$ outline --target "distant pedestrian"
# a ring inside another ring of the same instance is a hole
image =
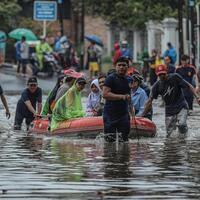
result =
[[[17,104],[15,116],[14,126],[14,130],[21,130],[21,126],[24,119],[28,130],[31,123],[34,119],[36,117],[40,116],[41,111],[42,107],[42,91],[40,87],[38,87],[37,77],[30,77],[28,80],[27,84],[27,88],[23,91],[19,100]],[[36,108],[37,105],[37,110]]]
[[[189,64],[189,56],[185,55],[182,55],[181,58],[181,65],[177,67],[176,72],[177,73],[182,76],[183,79],[195,87],[197,93],[199,90],[199,83],[196,69],[195,68],[195,67]],[[189,88],[184,88],[183,91],[184,96],[188,104],[190,110],[194,109],[193,108],[193,101],[194,97],[193,97],[192,93]]]
[[[131,49],[128,47],[128,42],[125,40],[124,39],[121,43],[121,49],[120,47],[121,51],[121,56],[123,57],[130,58],[132,61],[133,58]]]
[[[165,103],[165,122],[166,126],[167,136],[170,136],[173,131],[174,131],[178,125],[178,128],[180,133],[185,133],[188,131],[187,122],[188,109],[188,105],[185,99],[182,91],[184,88],[188,88],[195,97],[197,100],[198,104],[200,104],[200,98],[197,94],[193,86],[184,80],[179,74],[175,73],[171,74],[167,74],[167,69],[165,65],[159,65],[156,71],[157,76],[158,74],[159,80],[153,85],[152,89],[151,94],[146,104],[145,103],[145,108],[143,114],[143,116],[148,112],[152,105],[153,100],[156,99],[160,95],[161,95]]]
[[[150,85],[152,86],[157,80],[157,76],[155,72],[157,66],[162,63],[160,56],[157,51],[158,50],[153,49],[151,53],[152,53],[152,54],[149,60],[150,70],[150,78],[149,82],[150,80]]]
[[[99,65],[98,61],[99,53],[100,53],[98,48],[96,46],[94,42],[90,42],[90,44],[87,49],[87,64],[89,67],[90,74],[90,78],[91,80],[93,76],[97,76],[99,71]]]
[[[105,83],[103,89],[103,96],[106,100],[103,113],[104,129],[105,136],[105,140],[109,142],[114,142],[116,139],[116,134],[117,132],[122,134],[122,140],[124,141],[128,141],[128,137],[130,130],[130,118],[129,113],[128,106],[130,102],[130,89],[128,80],[126,75],[128,67],[128,59],[124,58],[125,57],[120,57],[116,62],[116,73],[112,73],[106,78]]]
[[[167,44],[167,48],[168,47],[166,51],[164,52],[163,57],[169,56],[171,59],[171,63],[174,64],[176,63],[177,59],[177,54],[176,50],[170,42],[168,42]]]
[[[169,56],[165,56],[167,57],[164,57],[164,62],[167,68],[167,72],[168,74],[171,73],[175,73],[175,69],[176,71],[175,66],[176,65],[172,64],[171,59]]]
[[[46,38],[44,37],[40,37],[40,43],[36,45],[36,54],[39,64],[39,69],[42,70],[44,66],[43,67],[44,56],[45,52],[47,54],[52,52],[53,51],[52,49],[46,40]]]
[[[26,41],[26,37],[24,36],[23,35],[21,40],[20,47],[20,56],[22,68],[23,77],[24,76],[26,75],[26,70],[29,59],[29,46]]]
[[[4,107],[6,111],[6,116],[9,120],[10,117],[10,113],[6,98],[3,92],[3,90],[0,84],[0,97]]]
[[[17,41],[15,44],[15,56],[17,64],[17,74],[21,73],[20,72],[21,64],[21,60],[20,51],[21,41]]]
[[[118,42],[115,42],[114,47],[114,55],[112,59],[113,63],[114,66],[116,62],[116,61],[120,56],[121,58],[122,52],[121,54],[120,46]]]

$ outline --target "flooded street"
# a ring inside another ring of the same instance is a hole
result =
[[[100,136],[94,140],[75,139],[69,139],[62,137],[37,137],[29,135],[25,132],[15,132],[12,130],[15,108],[18,96],[7,96],[8,101],[12,115],[11,120],[6,120],[4,114],[4,109],[0,113],[0,123],[1,127],[0,134],[0,199],[38,199],[42,200],[49,199],[91,200],[98,199],[176,199],[200,199],[200,134],[199,130],[200,110],[196,104],[193,112],[188,121],[189,131],[186,137],[175,133],[169,138],[165,138],[164,109],[160,105],[160,100],[155,102],[154,116],[153,120],[157,126],[157,137],[137,140],[132,140],[127,144],[119,144],[119,148],[116,150],[116,144],[104,144],[103,140]]]

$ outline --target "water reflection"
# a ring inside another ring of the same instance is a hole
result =
[[[13,115],[10,122],[5,121],[4,113],[0,112],[0,122],[2,125],[0,136],[0,199],[38,199],[42,200],[47,199],[66,199],[75,200],[79,199],[83,200],[94,199],[200,199],[200,159],[199,114],[197,109],[189,119],[188,124],[190,129],[188,134],[184,137],[178,134],[174,134],[169,138],[165,137],[163,110],[157,106],[154,110],[155,114],[154,119],[158,127],[158,134],[156,138],[136,140],[132,140],[127,144],[110,144],[104,143],[101,136],[95,140],[74,139],[70,139],[59,137],[37,137],[34,135],[28,135],[24,132],[13,132],[11,127],[13,123]],[[12,104],[11,109],[14,113],[16,97],[10,97],[8,102]]]

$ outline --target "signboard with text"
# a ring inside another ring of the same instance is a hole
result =
[[[34,4],[34,20],[39,21],[53,21],[57,20],[57,2],[55,1],[35,1]]]

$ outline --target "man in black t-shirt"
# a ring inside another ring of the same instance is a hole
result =
[[[3,104],[5,108],[6,112],[6,116],[9,120],[10,116],[10,113],[6,98],[5,97],[3,93],[3,90],[0,84],[0,97]]]
[[[103,89],[103,98],[107,100],[106,101],[103,114],[104,126],[105,137],[106,141],[111,142],[115,141],[117,132],[122,134],[122,137],[123,141],[128,141],[128,136],[130,129],[130,120],[128,108],[128,101],[130,101],[130,89],[128,80],[126,74],[128,66],[128,61],[125,57],[121,57],[117,59],[116,64],[116,73],[113,73],[106,78]]]
[[[27,131],[29,128],[29,126],[34,119],[34,118],[39,116],[42,108],[42,92],[41,88],[38,87],[37,78],[35,77],[30,77],[27,83],[27,88],[23,91],[19,100],[17,104],[15,118],[14,126],[14,130],[21,130],[21,126],[24,118],[26,123],[27,127]],[[37,108],[36,110],[36,106],[37,104]]]
[[[184,97],[182,89],[187,87],[196,98],[199,105],[200,103],[200,98],[197,94],[193,86],[187,82],[179,75],[175,73],[173,74],[167,74],[167,69],[165,65],[159,65],[156,70],[156,73],[159,78],[159,81],[158,81],[153,85],[151,93],[149,99],[146,104],[144,109],[143,116],[148,111],[150,106],[152,106],[153,99],[157,99],[158,96],[161,95],[165,103],[165,116],[166,114],[165,120],[167,135],[169,136],[172,132],[172,131],[176,129],[176,125],[178,122],[178,127],[180,132],[182,133],[186,133],[188,129],[187,127],[187,123],[188,105]]]

